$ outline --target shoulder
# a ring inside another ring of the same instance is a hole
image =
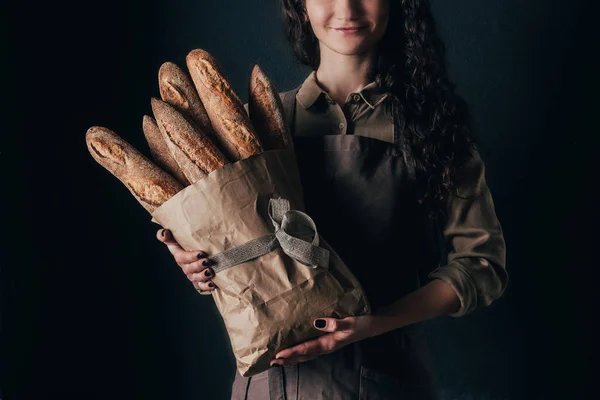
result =
[[[279,93],[281,99],[283,100],[286,96],[294,94],[299,90],[302,85],[300,85],[290,90],[282,92]]]

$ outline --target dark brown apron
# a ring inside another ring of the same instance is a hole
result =
[[[378,309],[419,288],[428,273],[439,265],[441,253],[439,231],[435,221],[428,218],[425,208],[417,202],[418,187],[414,172],[409,170],[398,145],[399,129],[394,125],[394,143],[357,135],[298,136],[293,131],[296,94],[300,87],[285,93],[283,100],[286,121],[292,133],[302,181],[306,211],[314,220],[321,236],[332,246],[361,282],[375,314]],[[232,388],[232,400],[297,400],[436,399],[434,392],[423,333],[413,325],[348,345],[334,352],[291,366],[275,366],[260,374],[246,378],[237,373]]]

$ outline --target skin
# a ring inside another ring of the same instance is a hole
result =
[[[174,257],[176,262],[190,281],[197,287],[204,291],[213,290],[218,287],[210,280],[214,276],[214,272],[210,267],[210,262],[207,258],[207,253],[201,250],[189,251],[184,250],[173,237],[169,230],[161,229],[157,231],[157,239],[165,244]],[[212,288],[210,284],[214,285]]]
[[[313,30],[320,43],[321,63],[316,73],[318,83],[338,104],[343,105],[350,94],[358,92],[369,83],[367,75],[367,71],[374,54],[376,45],[386,31],[388,20],[389,0],[306,0],[305,20],[310,23]],[[381,334],[405,326],[452,313],[459,309],[460,301],[456,293],[448,283],[438,279],[434,279],[422,287],[391,304],[369,315],[339,319],[322,317],[326,324],[324,328],[314,328],[327,332],[316,339],[305,342],[278,352],[270,365],[291,365],[316,358],[320,355],[333,352],[351,343]],[[210,278],[214,275],[210,267],[203,264],[207,256],[201,251],[184,251],[168,231],[159,230],[156,237],[166,245],[189,280],[203,290],[215,290],[218,286],[210,287]],[[343,35],[334,29],[346,26],[362,26],[366,29],[351,35]],[[210,272],[209,276],[205,275],[206,270]]]
[[[383,36],[387,27],[389,10],[389,0],[305,0],[306,8],[304,18],[309,23],[320,44],[320,64],[316,72],[317,83],[339,104],[344,105],[349,94],[358,92],[369,83],[367,71],[376,50],[376,45]],[[345,35],[335,29],[348,26],[367,26],[354,34]]]

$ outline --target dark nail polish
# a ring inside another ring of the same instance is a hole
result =
[[[202,263],[203,266],[207,266],[211,265],[211,261],[209,260],[204,260]]]
[[[318,328],[324,328],[326,325],[326,321],[322,319],[317,319],[315,322],[315,326]]]
[[[204,274],[207,276],[210,276],[211,274],[210,270],[206,269],[208,270],[205,270]]]
[[[210,282],[208,284],[209,287],[214,287],[215,286],[214,283]]]
[[[161,233],[161,234],[164,238],[165,232],[164,228]]]
[[[197,254],[197,258],[200,259],[206,257],[206,253],[202,252],[201,252]]]

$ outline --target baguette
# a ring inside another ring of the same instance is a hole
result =
[[[161,65],[158,73],[159,89],[162,100],[168,103],[187,117],[196,125],[198,129],[215,141],[214,132],[209,117],[205,108],[200,99],[192,81],[186,73],[174,63],[170,62],[166,62]]]
[[[250,118],[263,146],[264,150],[284,149],[288,146],[289,136],[284,120],[283,109],[281,98],[272,83],[257,64],[255,64],[251,73],[249,88],[249,96],[248,109]]]
[[[114,132],[104,127],[91,126],[86,133],[86,142],[88,150],[94,159],[122,182],[145,209],[151,213],[183,188],[179,182],[148,159]]]
[[[209,173],[216,169],[220,168],[229,162],[223,154],[210,139],[202,132],[198,130],[179,112],[173,107],[167,103],[157,98],[152,98],[151,103],[153,111],[155,117],[159,128],[173,157],[187,179],[192,184],[201,179]]]
[[[144,134],[150,150],[150,152],[157,165],[172,175],[182,184],[186,186],[190,183],[173,157],[169,148],[154,118],[144,114],[142,124]]]
[[[201,49],[194,49],[186,57],[186,63],[192,79],[200,98],[206,109],[216,136],[218,143],[230,161],[234,162],[262,152],[262,146],[242,103],[231,87],[215,58],[207,52]]]

